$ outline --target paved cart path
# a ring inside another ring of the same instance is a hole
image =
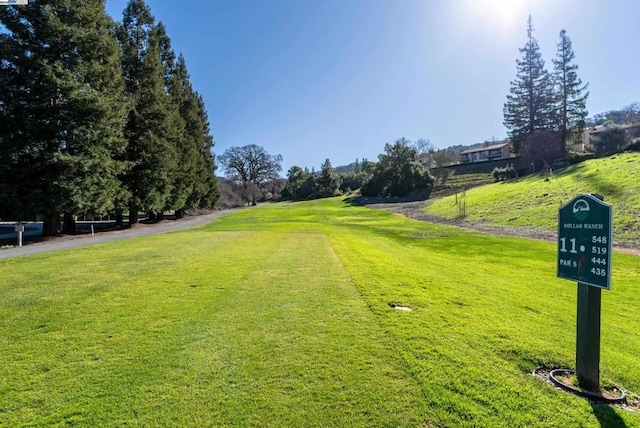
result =
[[[236,211],[238,209],[219,210],[209,214],[190,217],[186,217],[179,220],[166,220],[156,224],[150,225],[138,225],[132,228],[115,231],[97,233],[93,238],[90,234],[75,236],[70,236],[66,235],[46,241],[33,243],[20,247],[0,248],[0,259],[9,258],[83,246],[123,239],[126,239],[163,233],[199,226]]]

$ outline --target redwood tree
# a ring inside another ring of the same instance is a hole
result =
[[[527,27],[527,41],[525,46],[519,50],[523,55],[522,59],[517,59],[517,79],[511,82],[510,93],[504,106],[504,124],[507,128],[514,152],[519,152],[527,137],[536,131],[549,129],[553,121],[553,88],[549,74],[545,68],[538,44],[537,39],[533,37],[534,30],[531,16],[529,15]]]
[[[113,34],[114,24],[105,11],[103,1],[50,0],[33,2],[26,6],[0,8],[0,86],[0,126],[2,133],[0,140],[0,180],[3,184],[0,189],[0,201],[4,212],[19,220],[41,216],[44,221],[43,235],[54,235],[60,232],[60,218],[65,217],[67,231],[74,231],[73,216],[82,213],[104,213],[112,207],[120,191],[118,176],[123,170],[123,163],[116,160],[124,148],[122,133],[123,116],[122,81],[119,66],[119,49]]]
[[[575,56],[570,39],[566,34],[564,28],[560,33],[560,39],[558,43],[556,57],[553,61],[554,69],[552,76],[555,87],[555,99],[556,127],[563,149],[572,135],[581,135],[583,130],[588,112],[586,108],[586,101],[589,94],[587,90],[588,84],[583,84],[577,75],[578,64],[573,63]]]
[[[167,42],[164,28],[156,26],[154,18],[143,0],[130,0],[123,14],[123,20],[118,32],[118,39],[122,47],[122,61],[125,84],[125,94],[129,102],[129,109],[125,131],[127,142],[127,149],[125,159],[133,168],[121,178],[129,193],[128,205],[130,225],[138,222],[138,212],[142,210],[155,215],[168,207],[173,187],[173,180],[177,162],[176,143],[181,131],[175,107],[167,93],[166,86],[168,77],[162,55]]]

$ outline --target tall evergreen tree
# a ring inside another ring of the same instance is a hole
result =
[[[129,127],[133,109],[136,104],[135,97],[139,90],[142,71],[142,59],[147,47],[150,34],[154,24],[154,18],[150,10],[143,1],[129,1],[123,12],[123,18],[117,29],[116,36],[121,48],[121,64],[124,83],[124,95],[127,101],[127,127]],[[131,189],[133,185],[133,172],[131,168],[136,165],[136,150],[131,141],[131,135],[130,130],[125,132],[127,140],[127,149],[122,158],[130,167],[126,174],[122,175],[121,179],[126,191],[122,198],[116,201],[116,223],[123,224],[123,211],[128,210],[132,199]],[[129,224],[134,224],[138,222],[137,206],[135,212],[129,214]]]
[[[193,201],[188,204],[202,208],[213,208],[219,198],[219,193],[215,173],[217,167],[214,156],[212,152],[214,141],[211,135],[210,126],[208,116],[202,96],[195,92],[197,102],[198,124],[195,135],[198,135],[199,147],[198,178],[197,184],[191,197]]]
[[[44,219],[44,235],[58,234],[61,215],[65,217],[67,231],[74,229],[73,216],[83,212],[103,213],[112,208],[120,188],[118,178],[124,165],[114,159],[125,148],[122,133],[123,114],[122,81],[119,66],[119,48],[113,37],[114,23],[105,12],[104,1],[43,0],[19,7],[5,7],[0,10],[0,21],[4,27],[0,43],[0,79],[3,89],[0,95],[0,125],[2,129],[0,171],[3,186],[0,192],[1,205],[9,210],[16,219],[33,218],[36,214]]]
[[[174,67],[169,90],[172,100],[177,107],[180,119],[183,125],[182,134],[176,146],[176,151],[178,162],[174,178],[174,186],[171,197],[171,208],[174,209],[177,217],[183,216],[186,209],[203,208],[213,208],[219,197],[215,173],[216,167],[212,151],[213,141],[203,99],[193,88],[190,82],[186,64],[183,56],[179,55]]]
[[[589,94],[587,90],[588,84],[583,85],[577,74],[578,65],[573,62],[575,56],[570,39],[563,28],[560,33],[556,56],[553,60],[554,68],[552,75],[556,93],[555,104],[556,127],[563,147],[566,147],[566,143],[572,135],[580,135],[585,125],[585,121],[588,114],[586,103]]]
[[[129,101],[129,110],[125,133],[128,145],[126,159],[133,167],[122,179],[131,195],[128,204],[130,225],[137,223],[139,209],[152,214],[161,212],[169,206],[176,166],[176,140],[180,138],[180,126],[176,119],[175,107],[166,91],[166,68],[162,62],[161,51],[164,41],[162,31],[155,26],[153,16],[143,0],[130,0],[123,14],[123,20],[118,32],[118,38],[121,44],[123,53],[122,60],[125,85],[125,94]]]
[[[529,15],[527,29],[527,41],[525,46],[519,50],[523,55],[522,59],[517,59],[517,75],[516,80],[511,82],[510,93],[504,106],[504,124],[507,128],[514,152],[518,153],[526,140],[527,136],[538,130],[547,130],[552,124],[553,90],[549,74],[545,68],[538,44],[537,39],[533,37],[532,17]]]
[[[163,75],[166,87],[168,92],[172,84],[173,75],[176,73],[176,55],[172,48],[170,39],[163,23],[159,22],[154,29],[157,33],[160,56],[163,66]]]
[[[129,145],[129,153],[133,156],[128,160],[135,162],[130,175],[129,187],[132,197],[129,204],[130,218],[135,219],[132,214],[142,210],[154,215],[162,211],[168,206],[173,184],[174,172],[177,160],[175,146],[180,130],[177,128],[172,104],[165,90],[163,76],[163,68],[160,58],[157,36],[153,30],[150,35],[149,45],[144,56],[141,70],[140,87],[134,98],[135,104],[129,115],[129,119],[126,129]]]
[[[323,197],[334,196],[339,194],[341,183],[342,185],[342,178],[337,173],[333,167],[329,159],[327,158],[321,167],[321,172],[317,182],[317,192],[319,197]]]
[[[160,57],[163,69],[163,77],[165,90],[168,95],[166,113],[167,126],[173,131],[167,136],[168,142],[172,147],[176,156],[173,168],[170,172],[171,192],[164,208],[156,214],[158,219],[162,219],[165,210],[175,210],[181,215],[192,184],[189,174],[193,174],[194,165],[187,153],[194,153],[189,149],[192,145],[186,132],[184,119],[181,110],[184,104],[185,88],[190,89],[189,77],[183,62],[184,69],[178,74],[175,52],[171,46],[171,41],[163,24],[159,22],[153,30],[152,35],[157,38]]]
[[[199,165],[201,129],[200,119],[198,109],[198,101],[189,81],[189,77],[183,56],[180,55],[172,72],[169,84],[169,93],[172,101],[177,108],[182,126],[180,138],[176,142],[176,152],[178,160],[174,176],[170,207],[175,210],[177,217],[183,217],[185,209],[195,207],[187,204],[195,190],[199,178],[197,174]]]

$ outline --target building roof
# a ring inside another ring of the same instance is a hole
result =
[[[476,148],[468,149],[460,152],[460,154],[465,154],[479,152],[498,149],[502,149],[503,148],[509,144],[508,142],[504,142],[502,143],[496,144],[484,147],[480,147]]]
[[[603,132],[608,129],[607,126],[603,125],[597,125],[597,126],[586,128],[586,129],[589,133],[590,134],[598,134]],[[627,129],[636,127],[640,127],[640,123],[628,123],[626,124],[614,124],[611,126],[616,127],[622,129]]]

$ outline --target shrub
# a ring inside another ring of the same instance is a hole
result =
[[[358,172],[356,173],[346,173],[340,174],[342,180],[341,191],[345,192],[349,191],[346,189],[352,190],[359,189],[371,178],[371,174],[367,172]]]
[[[517,177],[517,172],[513,165],[514,164],[509,164],[504,167],[495,167],[491,174],[494,178],[496,182],[500,181],[507,180]]]
[[[625,150],[631,152],[636,152],[640,151],[640,138],[637,138],[633,140],[632,143],[627,146]]]
[[[242,196],[242,187],[230,180],[221,177],[217,177],[218,187],[220,197],[215,205],[215,209],[225,209],[245,206],[246,202]]]
[[[361,189],[362,195],[367,196],[402,197],[416,190],[423,189],[431,189],[435,180],[417,159],[417,152],[415,148],[410,146],[404,138],[396,141],[393,145],[388,143],[385,146],[385,153],[379,156],[379,161],[374,168],[372,177]]]
[[[625,130],[617,126],[610,126],[596,137],[593,144],[597,156],[602,157],[621,152],[624,148],[627,142]]]
[[[566,157],[569,164],[570,165],[577,164],[596,157],[595,153],[589,152],[569,152]]]

